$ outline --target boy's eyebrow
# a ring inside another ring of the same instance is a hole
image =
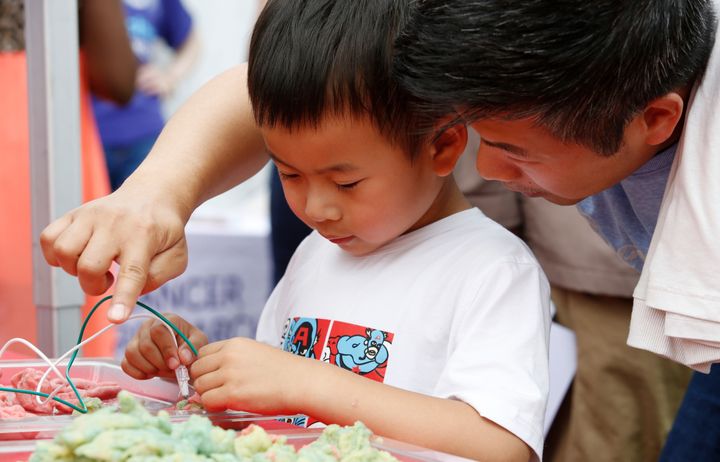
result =
[[[347,172],[357,170],[357,167],[349,163],[342,163],[323,168],[316,171],[317,173],[338,172]]]
[[[346,172],[350,171],[357,170],[358,167],[349,163],[339,163],[331,166],[316,170],[315,172],[321,174],[329,172]],[[267,152],[271,159],[276,162],[291,168],[297,171],[297,168],[280,159],[271,151],[267,148]]]
[[[527,157],[528,153],[525,149],[517,146],[505,143],[499,142],[493,142],[488,140],[484,138],[481,138],[481,141],[490,146],[501,149],[522,157]]]
[[[277,157],[273,152],[266,148],[266,151],[271,159],[275,162],[284,165],[293,169],[297,170],[295,167],[289,164]]]

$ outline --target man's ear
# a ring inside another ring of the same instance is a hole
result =
[[[643,111],[642,118],[644,124],[645,134],[645,143],[652,146],[660,145],[667,141],[674,133],[683,116],[684,102],[682,95],[677,92],[670,92],[650,102]]]
[[[437,175],[442,177],[450,175],[453,171],[458,160],[463,153],[467,143],[468,138],[467,127],[463,124],[455,124],[444,129],[432,142],[432,155],[433,169]]]

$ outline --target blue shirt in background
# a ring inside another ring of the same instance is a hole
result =
[[[642,270],[659,214],[660,207],[674,157],[677,144],[659,153],[624,180],[610,188],[587,198],[576,205],[579,211],[587,218],[591,225],[616,251],[620,257],[638,271]]]
[[[180,48],[189,35],[192,27],[192,19],[180,0],[124,0],[126,25],[134,53],[141,64],[145,64],[151,59],[153,50],[158,40],[162,40],[173,49]],[[164,125],[164,120],[161,110],[161,102],[157,96],[146,94],[138,90],[128,104],[122,107],[98,98],[93,98],[93,106],[103,144],[106,148],[125,148],[149,137],[158,136]]]

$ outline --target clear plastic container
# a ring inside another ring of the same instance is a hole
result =
[[[305,429],[283,424],[278,420],[290,421],[298,415],[281,416],[268,416],[239,412],[208,413],[203,411],[179,411],[172,408],[178,399],[178,387],[176,382],[158,378],[142,381],[136,380],[124,373],[118,364],[110,360],[94,359],[78,359],[72,366],[71,377],[89,379],[95,381],[110,381],[118,383],[122,388],[136,396],[150,412],[156,412],[162,409],[168,410],[172,422],[186,421],[192,413],[203,415],[211,419],[215,425],[228,429],[240,430],[253,423],[263,426],[270,434],[285,435],[288,439],[288,443],[293,444],[298,449],[316,440],[323,430],[318,429]],[[56,415],[54,416],[38,416],[22,419],[0,420],[0,462],[10,462],[27,461],[39,440],[51,439],[75,417],[68,415]],[[462,458],[430,450],[385,438],[373,437],[372,444],[376,448],[387,451],[402,462],[460,462],[469,460]],[[9,385],[10,378],[16,373],[28,367],[44,369],[48,366],[40,360],[11,360],[0,362],[0,385]],[[62,366],[60,370],[63,374],[66,368]]]
[[[394,440],[376,436],[371,437],[371,445],[376,448],[388,452],[402,462],[466,462],[470,460],[456,456],[431,450]],[[298,449],[316,440],[323,431],[319,429],[290,429],[292,430],[274,431],[270,431],[267,433],[276,434],[281,434],[287,436],[287,441]]]
[[[182,411],[173,409],[179,398],[179,390],[176,382],[159,378],[140,381],[125,374],[117,363],[111,360],[97,359],[77,359],[71,369],[71,377],[87,379],[95,381],[108,381],[117,383],[125,390],[133,394],[152,414],[164,409],[168,411],[171,421],[183,421],[193,414],[198,414],[206,416],[219,426],[238,430],[246,427],[251,423],[261,421],[277,421],[277,419],[291,419],[299,416],[266,416],[242,412],[231,411],[219,413],[210,413],[203,411]],[[8,442],[17,441],[53,438],[58,431],[70,423],[74,417],[70,415],[54,415],[52,416],[35,416],[19,419],[0,420],[0,447],[8,446]],[[2,360],[0,364],[0,385],[12,387],[10,380],[13,375],[27,368],[47,369],[47,364],[40,360]],[[64,374],[66,365],[57,367]],[[113,400],[105,402],[111,404]]]

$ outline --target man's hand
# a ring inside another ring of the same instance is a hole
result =
[[[168,122],[147,158],[115,193],[79,207],[50,224],[41,235],[42,249],[47,262],[77,276],[84,291],[90,294],[102,294],[114,283],[110,268],[114,260],[120,265],[112,304],[108,317],[113,322],[123,322],[129,315],[139,295],[154,289],[183,272],[188,262],[184,227],[194,209],[203,202],[229,189],[257,173],[268,160],[263,140],[254,122],[246,84],[246,66],[242,65],[226,71],[203,86]]]
[[[49,225],[41,234],[40,240],[44,257],[50,265],[61,267],[68,273],[78,277],[82,290],[89,294],[100,295],[110,288],[115,279],[110,270],[114,260],[120,265],[111,306],[107,316],[111,322],[120,323],[128,318],[139,296],[154,289],[183,272],[187,265],[187,251],[182,214],[174,209],[171,201],[156,199],[142,188],[126,189],[124,185],[113,194],[88,203],[66,214]]]

